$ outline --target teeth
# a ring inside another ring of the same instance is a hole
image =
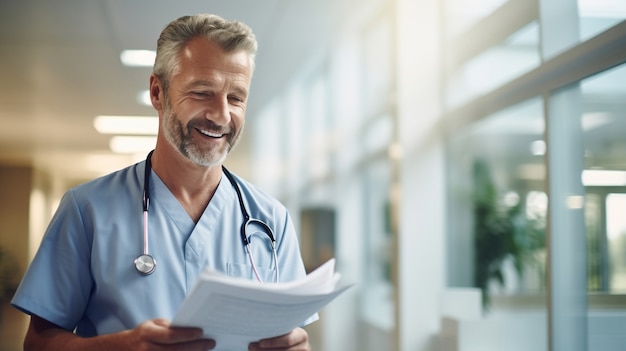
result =
[[[207,136],[215,138],[219,138],[223,136],[223,134],[215,133],[201,130],[197,130],[201,133]]]

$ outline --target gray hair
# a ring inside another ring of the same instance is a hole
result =
[[[250,27],[241,22],[226,20],[216,15],[208,14],[198,14],[193,16],[183,16],[171,22],[165,27],[157,41],[157,52],[153,72],[162,82],[164,91],[167,91],[170,77],[178,67],[178,56],[184,45],[190,40],[196,37],[205,37],[219,46],[226,52],[244,51],[248,53],[253,68],[258,45],[255,36]]]

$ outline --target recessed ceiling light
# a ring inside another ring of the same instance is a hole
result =
[[[131,154],[142,153],[146,153],[155,148],[156,140],[156,136],[113,136],[110,141],[109,146],[112,151],[116,153]]]
[[[158,117],[150,116],[96,116],[93,123],[95,128],[99,133],[106,134],[116,134],[139,135],[156,135],[158,131]]]
[[[120,59],[122,63],[126,66],[137,67],[153,67],[156,55],[156,52],[152,50],[123,50],[120,55]]]

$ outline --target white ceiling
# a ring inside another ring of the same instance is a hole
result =
[[[253,28],[260,45],[247,118],[253,119],[265,102],[278,92],[300,64],[322,47],[332,32],[332,23],[339,18],[338,3],[331,0],[215,0],[211,1],[189,0],[178,1],[156,0],[2,0],[0,4],[0,162],[31,165],[59,175],[79,180],[91,177],[128,163],[129,157],[112,156],[108,149],[109,136],[98,134],[93,127],[93,118],[98,115],[156,115],[152,108],[138,104],[136,98],[138,92],[147,88],[151,69],[123,67],[118,57],[122,49],[154,49],[161,29],[171,20],[182,15],[204,12],[211,12],[226,18],[242,20]],[[234,151],[229,161],[239,173],[247,173],[247,144],[245,140]]]

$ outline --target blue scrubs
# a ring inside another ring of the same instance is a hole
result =
[[[203,270],[209,267],[232,276],[256,279],[239,234],[243,218],[235,190],[224,174],[214,195],[197,224],[189,216],[174,196],[153,171],[150,178],[149,237],[149,252],[157,261],[156,270],[151,275],[143,276],[137,272],[133,262],[143,251],[143,180],[145,160],[127,168],[71,189],[64,196],[47,230],[37,254],[28,269],[11,303],[26,313],[36,315],[85,337],[117,332],[133,328],[145,320],[156,318],[172,318]],[[277,255],[281,282],[302,278],[305,273],[293,224],[286,209],[279,202],[237,177],[245,203],[252,217],[263,220],[272,228],[277,242]],[[274,264],[269,240],[264,232],[252,228],[248,232],[253,250],[253,257],[264,282],[275,282]],[[302,324],[317,320],[316,314]]]

